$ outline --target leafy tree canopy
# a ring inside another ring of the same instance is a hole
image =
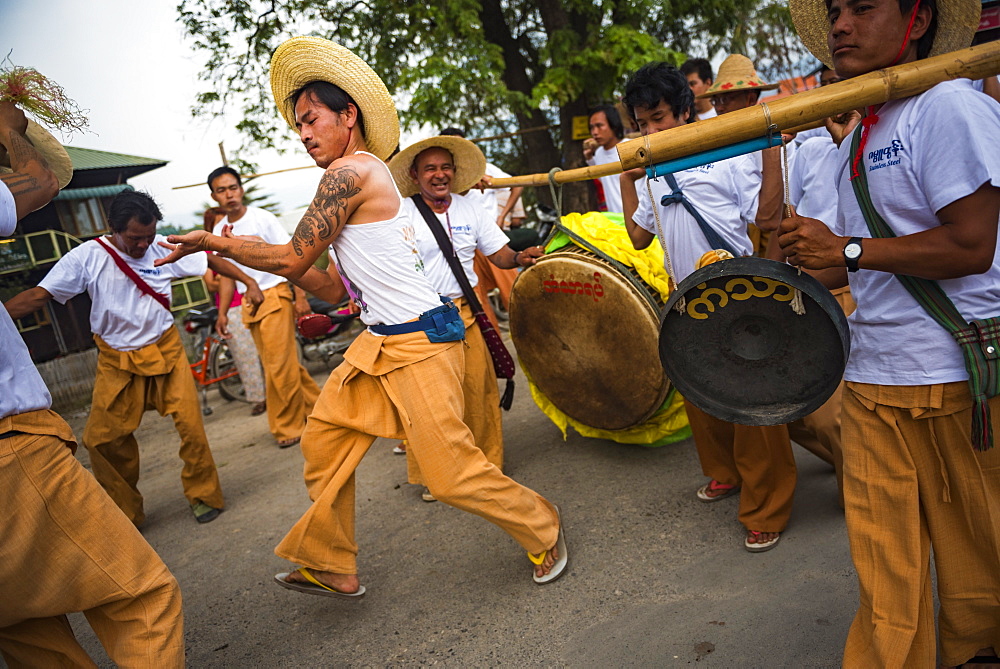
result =
[[[206,85],[192,109],[194,115],[219,115],[229,106],[237,105],[242,119],[235,125],[245,140],[240,152],[245,172],[253,166],[246,160],[260,148],[281,147],[291,135],[270,98],[268,67],[272,51],[286,38],[307,33],[329,38],[350,48],[379,72],[397,101],[404,128],[462,126],[472,137],[549,126],[549,131],[525,132],[518,140],[484,146],[488,154],[506,154],[508,172],[546,171],[553,166],[574,167],[583,163],[579,142],[572,142],[571,118],[585,114],[590,106],[615,99],[627,75],[646,62],[663,59],[678,64],[690,56],[712,57],[720,52],[739,52],[754,58],[765,76],[785,75],[802,53],[784,3],[764,0],[279,0],[181,0],[178,10],[182,24],[206,62],[200,76]]]

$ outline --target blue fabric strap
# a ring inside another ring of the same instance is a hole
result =
[[[696,221],[712,249],[719,249],[727,251],[734,257],[742,255],[734,249],[717,233],[712,228],[683,192],[680,188],[674,174],[669,173],[664,175],[668,185],[672,189],[671,193],[662,197],[660,203],[663,207],[674,204],[681,204]]]

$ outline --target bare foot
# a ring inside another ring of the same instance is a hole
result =
[[[778,537],[781,533],[773,532],[775,533],[761,532],[756,533],[752,532],[747,532],[747,543],[752,544],[758,543],[761,544],[766,543]]]
[[[537,577],[541,577],[548,574],[553,567],[559,556],[557,546],[554,546],[546,552],[545,557],[541,565],[534,565],[534,572]]]
[[[357,574],[338,574],[331,572],[322,571],[310,568],[308,572],[321,583],[334,590],[342,593],[349,594],[355,593],[359,590],[360,584]],[[310,582],[299,571],[293,570],[285,578],[286,582],[295,583],[305,583]]]

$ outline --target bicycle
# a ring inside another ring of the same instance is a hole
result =
[[[183,319],[185,330],[197,338],[196,349],[202,351],[201,359],[190,365],[201,399],[203,415],[207,416],[213,413],[207,402],[207,393],[210,386],[217,384],[220,395],[228,401],[236,401],[249,402],[233,357],[225,340],[221,339],[214,331],[214,326],[218,313],[216,306],[201,310],[192,308]]]

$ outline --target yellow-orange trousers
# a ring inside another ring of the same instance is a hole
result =
[[[299,361],[294,328],[294,313],[292,289],[289,284],[284,283],[263,291],[265,299],[254,316],[250,314],[251,308],[247,300],[243,301],[243,321],[251,331],[264,372],[269,430],[277,441],[284,441],[300,437],[304,428],[306,420],[316,402],[320,391],[319,387]]]
[[[0,443],[0,485],[4,501],[0,521],[0,652],[9,667],[96,667],[75,638],[65,614],[82,610],[114,664],[123,667],[184,667],[183,620],[180,589],[163,562],[93,478],[73,456],[75,441],[68,425],[53,411],[39,410],[0,419]]]
[[[503,469],[503,442],[501,412],[499,405],[499,394],[495,372],[491,356],[482,333],[473,316],[471,309],[462,297],[454,301],[460,308],[466,327],[465,371],[462,383],[465,411],[462,419],[472,433],[476,447],[482,451],[489,462],[499,469]],[[415,456],[408,451],[406,456],[409,484],[424,485]]]
[[[796,468],[787,429],[785,425],[757,427],[729,423],[709,415],[685,400],[685,406],[704,474],[722,484],[741,486],[738,518],[746,529],[761,532],[780,532],[784,530],[790,517],[796,481]]]
[[[171,415],[181,440],[179,455],[183,462],[181,477],[185,496],[192,506],[199,501],[215,508],[224,508],[224,501],[218,475],[205,432],[192,373],[177,328],[171,327],[155,343],[134,351],[122,352],[112,348],[95,334],[99,352],[91,410],[83,435],[83,444],[87,448],[95,477],[127,517],[138,527],[144,520],[143,499],[137,487],[140,473],[139,449],[133,434],[147,409],[156,409],[161,416]]]
[[[306,461],[304,475],[312,505],[274,550],[278,556],[314,569],[346,574],[357,573],[355,531],[355,470],[377,436],[393,439],[406,438],[420,468],[425,485],[438,500],[477,515],[499,526],[529,552],[537,553],[555,545],[559,522],[553,506],[546,499],[502,474],[476,446],[471,432],[462,419],[465,411],[462,383],[465,372],[465,346],[463,342],[431,343],[423,332],[379,337],[366,331],[359,336],[328,380],[302,437],[302,451]]]
[[[811,414],[788,425],[789,434],[791,439],[834,467],[838,488],[839,505],[844,508],[843,487],[843,462],[841,432],[841,424],[843,381],[831,397],[818,409]],[[850,315],[856,307],[851,295],[849,285],[831,291],[846,315]]]
[[[482,252],[477,250],[474,257],[474,270],[478,278],[477,289],[481,289],[483,294],[488,293],[495,288],[499,290],[500,299],[505,309],[509,309],[509,301],[512,287],[518,275],[517,268],[502,269],[495,266]]]
[[[920,386],[885,386],[847,382],[844,394],[843,430],[845,511],[852,557],[859,579],[860,603],[846,642],[844,667],[931,668],[936,666],[934,607],[929,555],[933,548],[937,577],[941,661],[946,665],[959,665],[973,657],[980,648],[1000,648],[1000,444],[985,452],[975,452],[971,443],[971,399],[966,382]],[[994,434],[1000,434],[1000,396],[990,400]]]

